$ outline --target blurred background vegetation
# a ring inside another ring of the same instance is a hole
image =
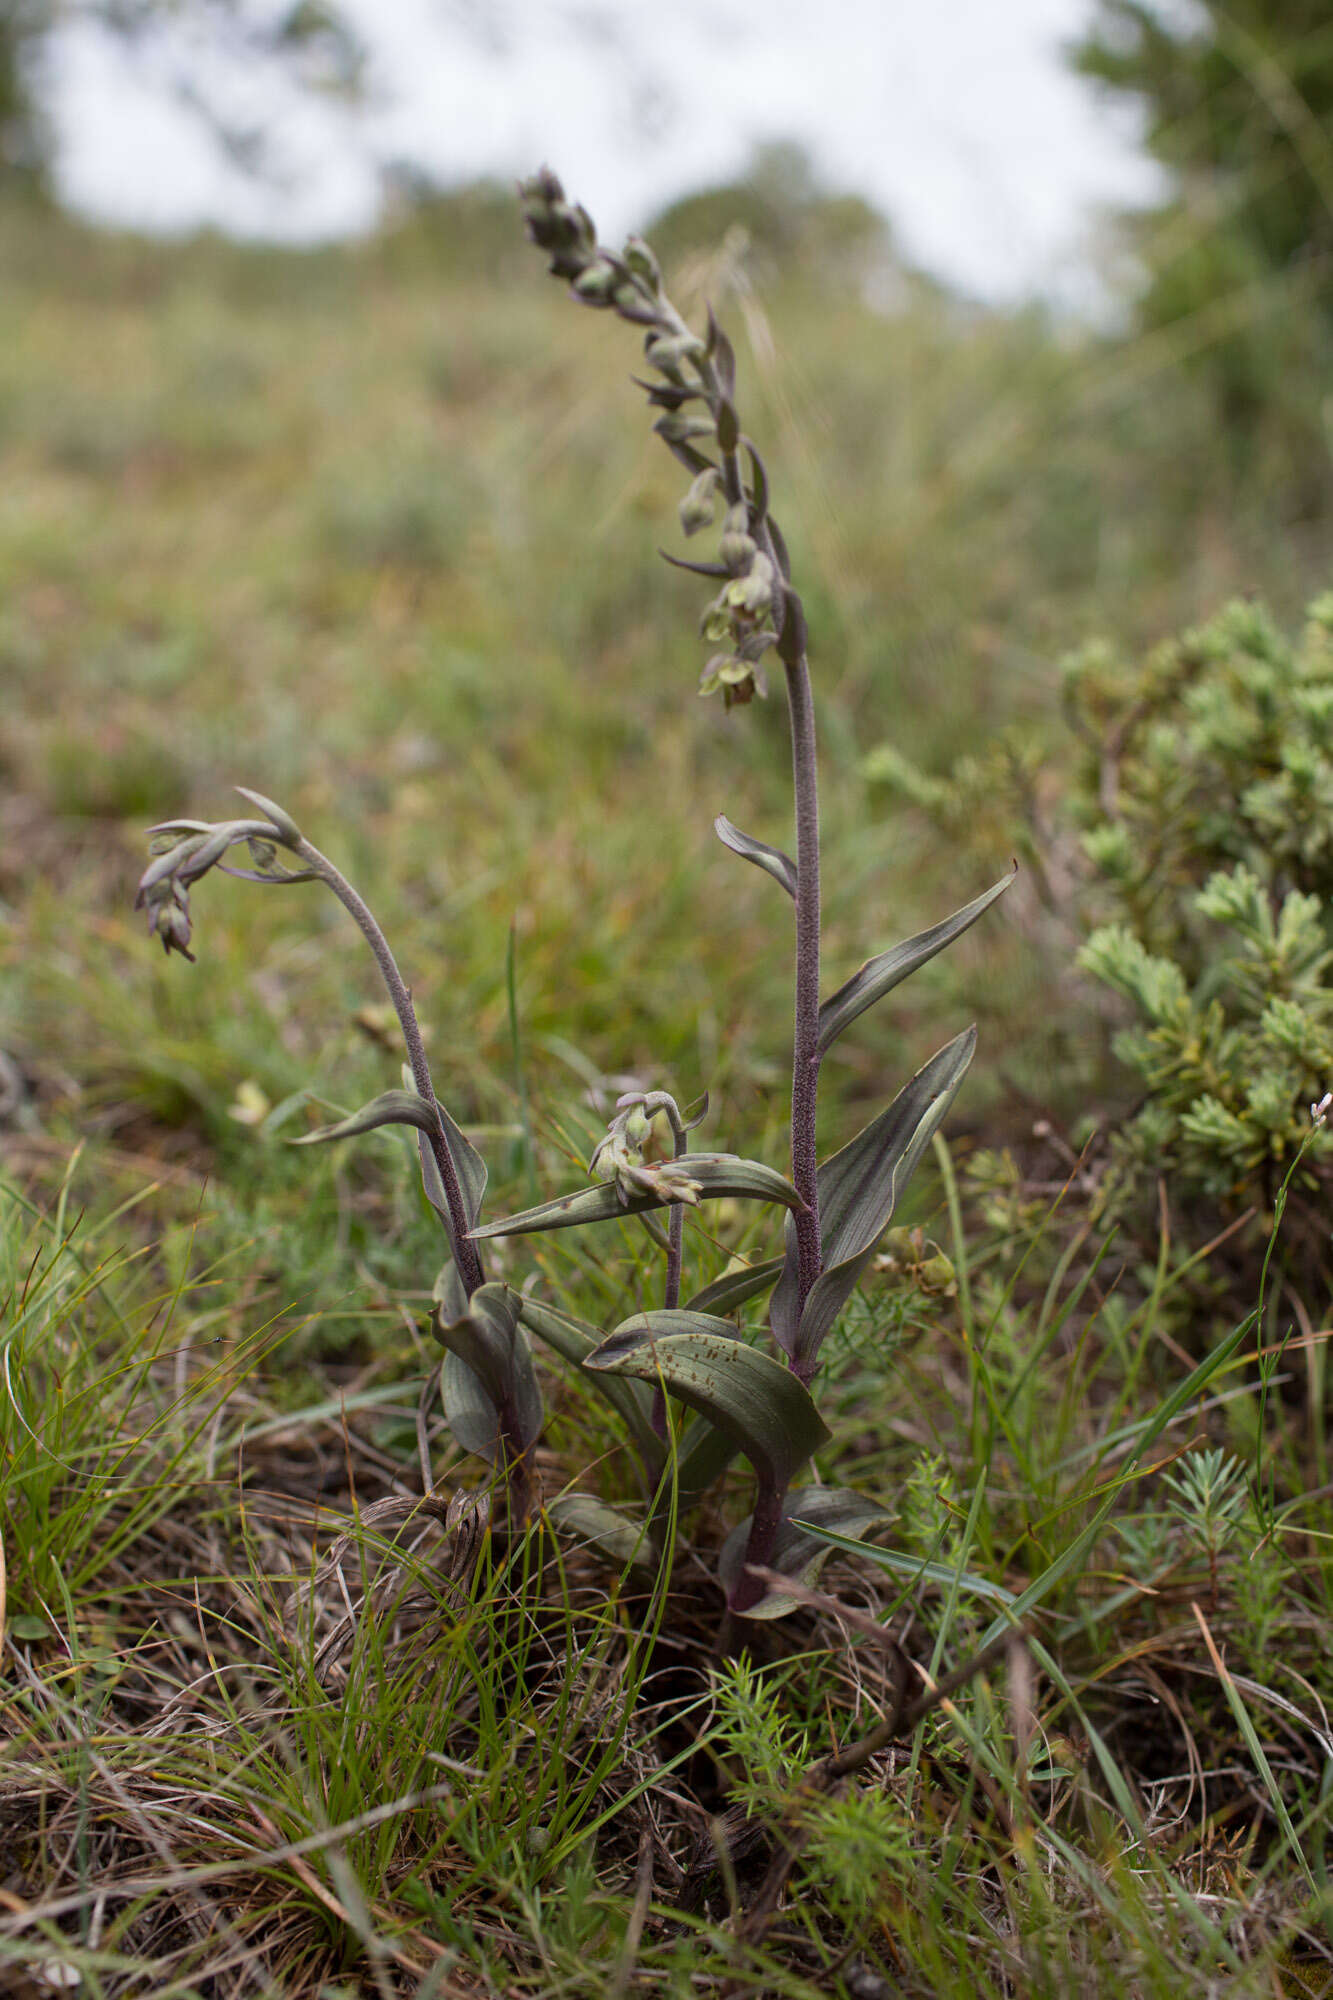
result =
[[[435,188],[400,173],[384,225],[366,241],[302,250],[96,231],[56,207],[43,112],[52,7],[9,0],[0,6],[0,676],[3,680],[0,1007],[8,1146],[24,1174],[54,1173],[76,1137],[94,1141],[98,1177],[153,1168],[190,1204],[202,1169],[236,1226],[276,1245],[298,1184],[280,1140],[301,1100],[350,1106],[394,1079],[367,967],[329,909],[209,883],[197,969],[156,962],[127,909],[147,820],[178,811],[218,815],[235,780],[283,798],[348,865],[400,944],[460,1115],[510,1134],[526,1092],[552,1164],[589,1078],[626,1073],[714,1094],[719,1143],[758,1147],[786,1056],[785,962],[767,886],[714,846],[715,811],[784,839],[786,740],[776,704],[722,718],[693,698],[695,591],[653,552],[676,543],[673,472],[642,432],[623,341],[541,284],[504,187]],[[931,968],[829,1073],[828,1139],[970,1012],[982,1018],[984,1056],[961,1113],[975,1140],[1023,1146],[1035,1120],[1115,1119],[1137,1089],[1109,1054],[1114,1012],[1073,964],[1084,932],[1064,659],[1104,636],[1128,664],[1237,595],[1260,597],[1289,632],[1329,575],[1333,42],[1313,0],[1172,12],[1111,0],[1071,59],[1104,91],[1135,99],[1172,192],[1115,235],[1118,315],[1090,327],[1039,303],[1002,310],[957,295],[901,258],[889,223],[786,145],[763,149],[742,181],[687,196],[650,223],[674,288],[695,308],[711,297],[741,343],[749,424],[766,443],[812,617],[828,808],[829,976],[971,896],[1018,854],[1025,870],[1010,913]],[[272,1253],[307,1302],[345,1297],[364,1258],[404,1281],[421,1249],[410,1203],[385,1235],[395,1155],[314,1164],[339,1222],[320,1242]],[[268,18],[252,53],[324,88],[356,89],[357,41],[334,13],[305,6]],[[130,36],[152,32],[154,7],[87,9]],[[203,10],[221,34],[251,34],[243,11]],[[520,1046],[520,1087],[505,968],[512,946]]]

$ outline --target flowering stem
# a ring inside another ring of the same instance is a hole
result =
[[[793,1063],[790,1132],[793,1183],[805,1207],[795,1217],[799,1273],[798,1314],[820,1273],[822,1263],[817,1176],[816,1122],[820,1058],[818,1031],[821,926],[820,895],[820,837],[816,729],[808,658],[801,640],[783,633],[776,646],[785,668],[791,734],[797,842],[797,863]],[[745,490],[737,450],[719,450],[723,489],[730,506],[745,499]],[[756,540],[777,573],[786,577],[787,565],[766,519],[755,523]],[[714,408],[722,397],[722,385],[711,361],[699,363],[699,377]],[[687,333],[686,323],[671,308],[676,324]]]
[[[439,1108],[411,995],[384,934],[368,906],[331,861],[302,837],[284,844],[335,894],[361,931],[372,951],[400,1024],[416,1091],[438,1117]],[[456,1170],[440,1125],[427,1136],[448,1204],[455,1260],[469,1298],[485,1278],[478,1250],[469,1237],[470,1223]]]
[[[793,1183],[806,1208],[794,1216],[799,1260],[799,1312],[820,1273],[822,1259],[817,1179],[816,1122],[820,1056],[818,1034],[821,923],[819,815],[815,725],[808,663],[803,652],[785,663],[791,730],[797,837],[796,947],[791,1140]]]

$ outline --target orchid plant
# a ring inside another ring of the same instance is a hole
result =
[[[490,1463],[501,1477],[512,1527],[534,1510],[532,1459],[544,1418],[530,1336],[585,1373],[613,1408],[642,1459],[651,1507],[642,1523],[586,1494],[565,1495],[548,1510],[552,1521],[625,1562],[659,1559],[668,1529],[738,1453],[754,1471],[753,1509],[724,1542],[718,1568],[730,1612],[751,1618],[780,1616],[795,1600],[773,1578],[812,1579],[829,1548],[827,1533],[858,1538],[886,1518],[878,1502],[842,1488],[795,1483],[829,1436],[811,1392],[824,1343],[874,1254],[919,1157],[942,1121],[972,1058],[976,1032],[970,1027],[939,1051],[860,1134],[823,1162],[815,1147],[821,1059],[854,1021],[971,926],[1009,886],[1010,874],[943,921],[871,959],[821,1002],[820,827],[814,706],[805,621],[761,454],[740,424],[734,350],[711,311],[698,334],[670,302],[653,252],[635,237],[617,255],[599,244],[592,221],[546,170],[520,188],[528,234],[580,304],[612,312],[641,330],[655,430],[691,479],[679,511],[686,536],[717,532],[715,556],[680,564],[715,587],[701,621],[709,648],[699,687],[731,708],[766,695],[769,657],[781,667],[790,721],[795,807],[795,857],[718,817],[715,831],[730,850],[767,873],[794,905],[794,1013],[789,1172],[728,1153],[688,1148],[708,1101],[687,1116],[664,1090],[623,1097],[589,1167],[596,1182],[509,1217],[481,1220],[488,1173],[481,1156],[437,1099],[409,989],[378,923],[356,891],[277,804],[246,790],[249,816],[214,824],[181,819],[157,828],[137,899],[167,951],[190,955],[190,886],[214,868],[266,885],[320,881],[341,901],[369,944],[397,1015],[407,1056],[402,1087],[295,1143],[342,1139],[395,1123],[416,1129],[425,1192],[440,1219],[450,1253],[435,1290],[443,1409],[457,1443]],[[485,1275],[485,1246],[496,1239],[594,1224],[642,1215],[666,1251],[662,1306],[633,1313],[609,1330],[591,1325],[559,1304]],[[779,1205],[785,1212],[784,1252],[767,1262],[732,1269],[681,1303],[684,1211],[722,1196]],[[736,1315],[765,1294],[771,1350],[749,1343]],[[248,852],[249,868],[227,861],[238,849]]]

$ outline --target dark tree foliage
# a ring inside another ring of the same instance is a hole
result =
[[[1277,417],[1293,445],[1313,447],[1322,470],[1313,481],[1328,494],[1328,447],[1319,408],[1333,355],[1333,12],[1327,0],[1102,0],[1093,32],[1072,51],[1076,68],[1110,93],[1136,100],[1144,117],[1147,148],[1172,174],[1173,188],[1165,204],[1129,224],[1147,277],[1138,305],[1143,329],[1177,328],[1181,355],[1208,369],[1217,390],[1221,416],[1240,442]]]
[[[360,78],[363,50],[337,9],[323,0],[294,0],[261,18],[241,0],[0,0],[0,187],[46,187],[54,138],[45,111],[51,80],[50,54],[58,29],[87,24],[128,41],[155,42],[170,54],[173,37],[183,29],[190,34],[190,58],[179,63],[175,79],[176,93],[198,113],[230,155],[250,167],[263,165],[268,134],[239,122],[210,97],[201,49],[229,59],[242,58],[278,64],[301,85],[328,93],[354,95]]]

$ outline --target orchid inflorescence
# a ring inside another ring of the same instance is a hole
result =
[[[824,1342],[872,1261],[917,1160],[940,1124],[971,1060],[976,1034],[969,1028],[939,1051],[859,1135],[822,1162],[815,1147],[819,1073],[824,1054],[857,1018],[972,925],[1010,885],[1010,873],[950,917],[869,960],[827,998],[820,998],[820,852],[815,727],[806,624],[783,537],[770,509],[768,472],[737,414],[735,353],[710,308],[704,334],[695,333],[668,298],[654,253],[635,237],[617,254],[599,244],[591,219],[545,170],[519,189],[529,234],[579,303],[614,313],[642,330],[656,430],[691,479],[679,513],[687,536],[719,525],[716,560],[678,564],[719,585],[701,620],[709,654],[700,691],[721,691],[727,709],[768,692],[762,662],[771,650],[782,666],[791,723],[796,855],[747,834],[721,814],[714,825],[725,846],[770,876],[794,904],[794,1022],[789,1174],[728,1152],[689,1151],[689,1135],[707,1114],[707,1098],[687,1117],[665,1090],[624,1095],[589,1163],[596,1182],[506,1218],[481,1221],[488,1172],[479,1153],[437,1100],[408,986],[370,909],[280,807],[252,792],[242,794],[261,816],[212,824],[182,819],[157,830],[138,899],[166,950],[190,955],[190,887],[213,868],[264,884],[321,881],[340,899],[370,945],[398,1016],[408,1057],[402,1086],[298,1143],[338,1140],[394,1123],[416,1129],[425,1192],[443,1226],[450,1254],[436,1282],[433,1321],[445,1414],[458,1443],[502,1474],[511,1530],[522,1527],[534,1506],[532,1456],[544,1419],[530,1336],[585,1373],[621,1422],[641,1462],[646,1510],[639,1521],[587,1494],[563,1495],[545,1511],[555,1527],[596,1545],[621,1566],[663,1559],[669,1530],[738,1453],[755,1472],[753,1512],[729,1536],[717,1561],[729,1611],[749,1617],[779,1617],[795,1603],[780,1579],[811,1580],[835,1541],[861,1537],[889,1518],[879,1502],[841,1488],[793,1483],[830,1436],[810,1392]],[[666,1254],[661,1307],[636,1307],[608,1331],[537,1291],[487,1278],[481,1258],[491,1240],[637,1217]],[[684,1215],[717,1198],[764,1201],[785,1211],[783,1252],[759,1264],[736,1263],[681,1304]],[[752,1343],[737,1319],[743,1306],[767,1295],[772,1353]],[[225,857],[244,845],[253,866],[236,869]]]

